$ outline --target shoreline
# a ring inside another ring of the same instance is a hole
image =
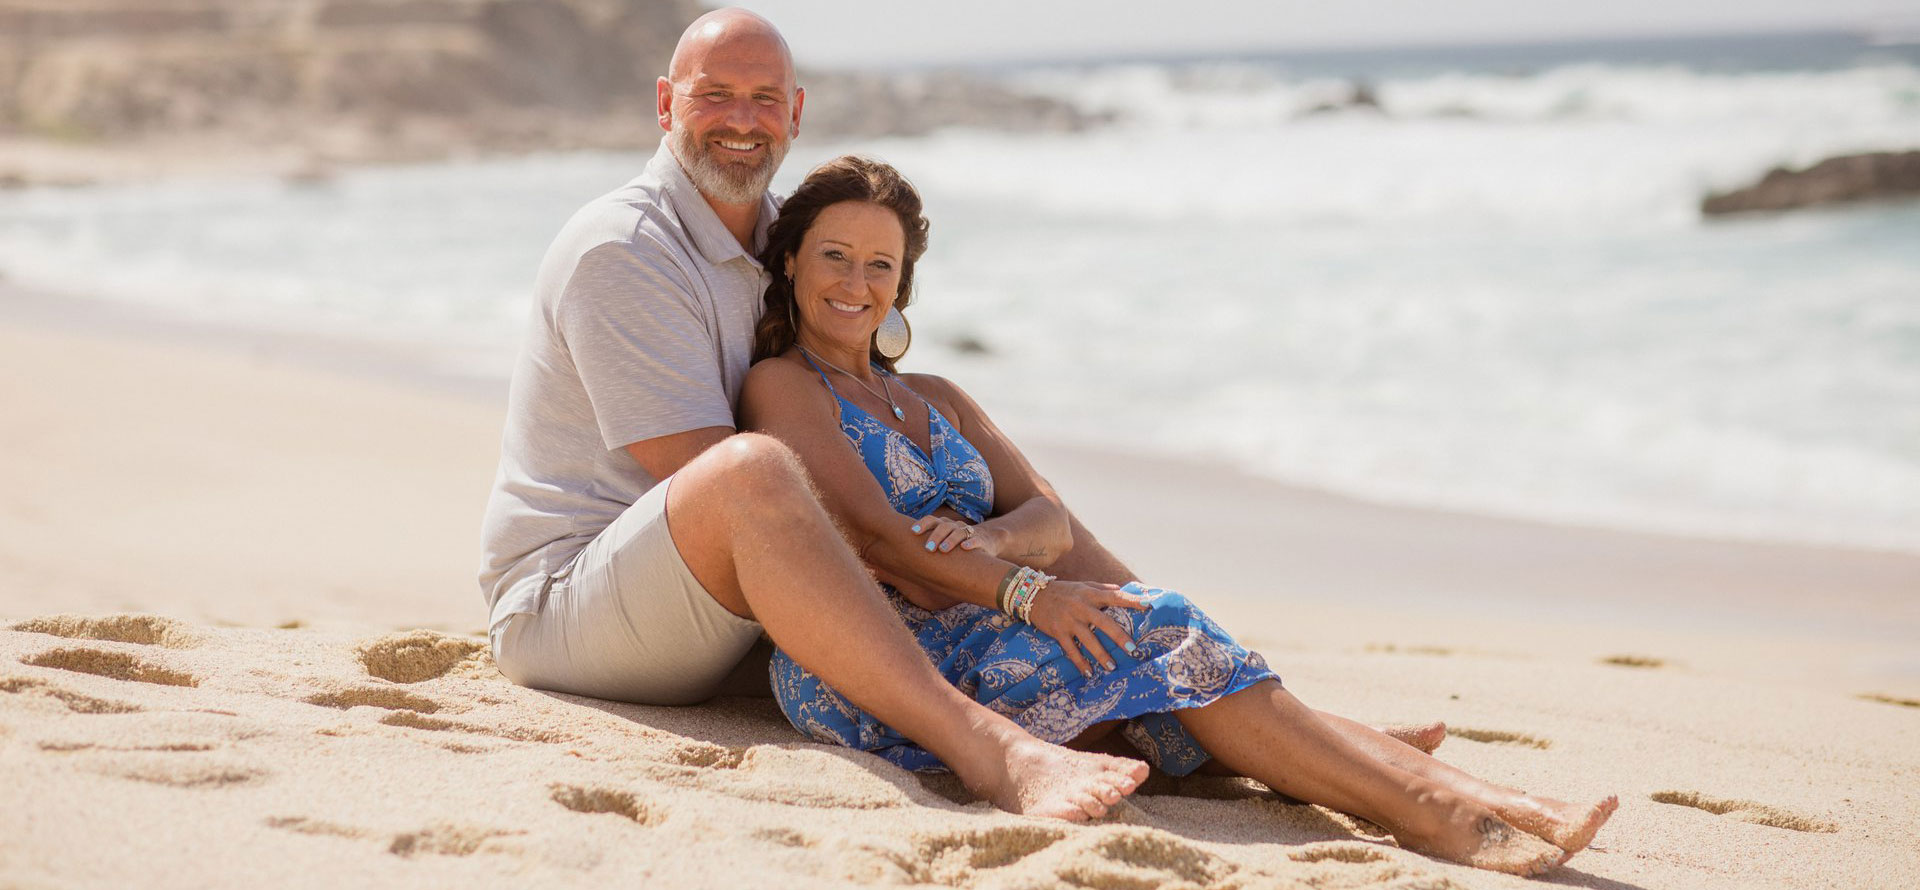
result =
[[[1693,648],[1702,636],[1727,643],[1715,662],[1726,668],[1886,695],[1920,695],[1920,662],[1899,647],[1920,634],[1920,554],[1810,545],[1747,542],[1577,526],[1375,502],[1260,478],[1221,464],[1104,451],[1075,444],[1042,441],[1029,447],[1030,456],[1101,539],[1153,584],[1204,594],[1226,608],[1274,606],[1319,614],[1349,646],[1369,646],[1367,627],[1405,631],[1421,627],[1444,646],[1472,646],[1482,622],[1526,624],[1534,637],[1560,639],[1554,629],[1573,624],[1625,651],[1639,639],[1671,637],[1670,649]],[[197,375],[263,377],[245,396],[257,399],[277,384],[328,391],[335,411],[367,411],[392,419],[418,412],[471,432],[458,455],[469,485],[438,489],[433,498],[473,504],[467,523],[437,531],[436,576],[463,584],[478,544],[459,537],[476,528],[496,455],[505,381],[439,369],[398,345],[220,325],[130,304],[29,290],[0,281],[0,339],[20,345],[51,336],[120,364],[129,353]],[[440,608],[424,626],[450,630],[480,623],[479,612]],[[1758,647],[1802,652],[1791,671],[1745,655]],[[0,597],[0,616],[29,617],[17,604]]]

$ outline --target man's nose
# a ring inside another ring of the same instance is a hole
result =
[[[739,98],[729,103],[725,121],[728,126],[738,132],[747,133],[755,129],[757,124],[754,104],[750,98]]]

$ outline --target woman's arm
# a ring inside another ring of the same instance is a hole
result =
[[[922,536],[911,531],[913,520],[895,512],[884,491],[839,429],[837,406],[809,369],[777,357],[754,365],[745,382],[740,407],[742,429],[757,429],[781,440],[797,453],[821,493],[822,501],[864,560],[888,574],[993,609],[1001,581],[1015,566],[986,552],[967,550],[939,553],[926,550]],[[1108,605],[1145,608],[1137,599],[1113,586],[1057,581],[1047,587],[1031,611],[1034,626],[1059,641],[1074,664],[1090,675],[1081,647],[1109,668],[1112,662],[1094,633],[1095,628],[1124,648],[1134,644],[1121,626],[1099,610]]]
[[[946,379],[931,375],[914,374],[901,377],[911,388],[937,406],[960,433],[980,452],[994,481],[993,517],[975,525],[972,539],[958,542],[961,549],[985,551],[1013,563],[1046,570],[1073,548],[1071,518],[1062,500],[1019,450],[964,391]],[[938,545],[943,552],[951,552],[956,542],[949,536]]]

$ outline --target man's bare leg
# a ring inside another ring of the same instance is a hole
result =
[[[782,649],[844,696],[942,759],[974,793],[1011,812],[1076,820],[1101,816],[1147,775],[1145,763],[1067,749],[1039,741],[1012,722],[969,699],[943,679],[900,622],[819,503],[802,465],[789,449],[770,437],[744,433],[727,439],[685,465],[673,476],[666,511],[673,541],[697,580],[730,612],[759,621]]]
[[[1227,766],[1284,794],[1361,816],[1387,828],[1403,846],[1451,860],[1493,870],[1526,875],[1539,874],[1559,864],[1568,854],[1542,840],[1515,831],[1478,800],[1375,756],[1348,740],[1274,681],[1264,681],[1202,707],[1177,711],[1176,715],[1207,751]],[[1385,744],[1410,752],[1406,745],[1379,735]]]

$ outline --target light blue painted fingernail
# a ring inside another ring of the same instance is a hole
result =
[[[934,542],[930,541],[926,543],[926,550],[930,551],[934,550],[936,546]]]
[[[912,527],[912,532],[919,533],[922,529],[922,525],[917,524]]]

